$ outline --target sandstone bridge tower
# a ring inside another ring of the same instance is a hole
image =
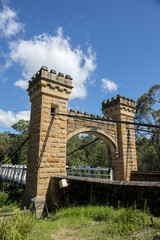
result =
[[[64,78],[64,74],[60,73],[57,75],[55,70],[48,71],[48,67],[43,67],[30,79],[29,84],[28,93],[30,97],[31,109],[30,130],[28,144],[28,151],[27,172],[25,193],[23,197],[23,201],[22,205],[29,207],[31,201],[34,201],[36,206],[37,211],[42,211],[46,198],[49,187],[50,177],[54,175],[66,175],[66,144],[68,139],[77,134],[82,133],[86,133],[93,134],[102,139],[107,143],[110,149],[110,154],[115,180],[130,180],[130,170],[137,170],[135,139],[133,125],[122,123],[122,121],[126,121],[133,122],[135,108],[135,104],[133,100],[125,98],[119,95],[115,98],[102,102],[102,111],[106,120],[108,117],[120,122],[109,122],[102,120],[100,116],[95,117],[94,114],[83,113],[80,111],[67,111],[67,102],[72,90],[72,78],[67,74]],[[91,120],[87,121],[90,116]],[[78,117],[76,119],[72,117]]]
[[[67,103],[70,94],[72,90],[72,78],[67,74],[65,78],[61,72],[56,76],[56,71],[52,70],[49,73],[47,67],[42,67],[33,77],[29,82],[28,95],[29,93],[31,104],[31,110],[30,129],[28,147],[29,147],[28,152],[27,170],[26,185],[25,193],[23,199],[23,205],[29,206],[31,199],[35,198],[35,203],[43,208],[43,203],[45,202],[50,176],[57,174],[62,175],[66,175],[66,132],[67,122],[65,116],[57,116],[55,117],[51,114],[55,112],[62,113],[67,113]]]
[[[112,165],[116,174],[116,179],[119,180],[130,180],[130,172],[133,171],[137,171],[137,164],[136,151],[135,136],[134,129],[133,125],[124,123],[127,122],[133,122],[134,120],[135,113],[136,109],[134,100],[124,97],[120,96],[122,95],[117,95],[117,98],[108,99],[107,101],[103,101],[102,104],[102,111],[105,117],[111,117],[112,119],[117,121],[117,133],[118,155],[118,159],[114,158],[112,161]]]

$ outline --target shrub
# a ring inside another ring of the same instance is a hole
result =
[[[32,215],[27,213],[17,213],[11,216],[0,220],[0,240],[23,240],[28,239],[28,235],[32,228],[34,224],[34,220]]]
[[[151,216],[147,213],[139,210],[135,208],[120,208],[116,210],[115,211],[109,225],[110,225],[107,230],[107,232],[112,232],[113,234],[113,228],[114,230],[114,234],[117,233],[122,234],[126,234],[131,231],[140,230],[144,229],[151,224]]]
[[[0,208],[4,206],[6,201],[7,201],[8,197],[8,194],[4,192],[0,192]]]

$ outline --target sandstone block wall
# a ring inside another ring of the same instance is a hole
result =
[[[72,79],[68,74],[65,78],[61,72],[57,76],[55,70],[48,71],[47,67],[42,67],[33,77],[29,82],[28,95],[29,93],[31,104],[31,111],[30,130],[28,143],[29,145],[29,149],[27,167],[26,187],[25,191],[24,200],[24,205],[28,205],[32,198],[39,203],[41,200],[44,204],[50,178],[52,175],[59,174],[66,175],[66,134],[67,122],[65,116],[54,116],[52,113],[56,112],[61,113],[67,113],[67,103],[70,94],[72,90]]]
[[[134,131],[132,125],[123,123],[117,123],[105,121],[101,121],[101,117],[90,114],[91,119],[86,119],[89,115],[88,113],[83,113],[80,111],[75,112],[73,109],[67,112],[67,102],[72,90],[72,79],[68,74],[64,77],[63,73],[56,74],[55,70],[48,71],[48,67],[42,67],[33,77],[29,82],[28,94],[31,102],[31,114],[29,140],[28,141],[29,147],[27,167],[26,187],[24,197],[24,205],[28,205],[33,198],[37,207],[41,201],[44,204],[49,184],[50,178],[54,175],[66,175],[66,144],[68,139],[77,134],[82,133],[86,133],[93,134],[105,141],[109,146],[112,165],[115,180],[130,180],[130,171],[137,171],[136,153]],[[102,105],[102,110],[105,119],[110,118],[117,120],[133,122],[135,110],[135,104],[133,100],[118,95],[117,97],[103,102]],[[71,116],[63,115],[57,115],[60,114],[69,114]],[[76,116],[82,117],[84,118],[73,118]]]
[[[64,178],[68,180],[69,186],[66,188],[59,188],[59,181],[65,177],[62,176],[53,176],[50,182],[50,186],[48,196],[48,205],[53,209],[59,207],[71,206],[78,205],[86,205],[90,204],[99,205],[107,205],[116,207],[120,204],[122,206],[128,207],[136,204],[138,208],[143,209],[146,204],[149,208],[151,212],[157,216],[160,215],[160,183],[156,182],[135,182],[102,180],[67,176]]]
[[[133,181],[147,181],[156,182],[160,182],[160,172],[144,172],[138,171],[134,171],[130,173],[132,174],[131,175],[130,180]]]
[[[137,169],[136,149],[135,140],[134,129],[133,125],[124,123],[117,123],[117,132],[118,152],[119,154],[118,161],[114,160],[115,166],[115,170],[117,175],[116,179],[121,180],[129,180],[130,178],[130,171],[136,171]],[[116,120],[119,121],[129,122],[133,122],[136,109],[134,100],[117,95],[117,97],[102,102],[102,111],[105,117],[111,117]]]
[[[67,117],[67,140],[71,138],[73,136],[80,133],[84,132],[86,133],[95,135],[103,140],[109,145],[110,151],[114,153],[117,152],[118,152],[117,143],[117,128],[116,123],[104,121],[101,121],[101,116],[95,116],[94,114],[82,113],[83,112],[78,110],[76,113],[74,109],[72,109],[67,113],[72,116],[71,117]],[[83,117],[82,119],[78,118],[74,118],[74,116]],[[92,119],[87,119],[87,117],[89,117]],[[72,117],[73,115],[73,119]]]

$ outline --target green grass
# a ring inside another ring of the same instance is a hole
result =
[[[30,214],[23,213],[17,212],[17,210],[20,210],[21,197],[23,193],[23,190],[19,190],[18,188],[12,188],[14,189],[3,192],[0,192],[0,213],[12,212],[16,210],[16,211],[14,214],[10,216],[0,217],[0,240],[26,240],[33,239],[28,236],[29,233],[34,224],[35,221],[32,215]]]
[[[152,216],[146,208],[142,211],[138,210],[135,206],[128,208],[119,207],[117,210],[112,207],[104,206],[82,206],[80,207],[73,207],[61,209],[57,210],[55,213],[51,213],[48,218],[40,219],[35,219],[31,214],[25,213],[24,214],[16,213],[12,216],[7,217],[0,220],[0,240],[62,240],[114,240],[112,239],[119,240],[152,240],[152,239],[156,240],[160,239],[160,218],[156,218]]]
[[[130,208],[125,208],[113,209],[112,207],[102,206],[88,206],[86,207],[75,207],[58,210],[55,214],[50,215],[50,218],[45,220],[46,219],[37,220],[31,233],[29,236],[34,238],[38,240],[61,239],[69,240],[84,239],[95,240],[112,239],[149,239],[159,239],[160,233],[160,220],[153,217],[147,212],[136,209],[136,207]]]
[[[13,215],[5,218],[1,218],[0,221],[0,240],[28,240],[34,239],[28,236],[33,226],[35,221],[32,215],[30,214],[20,213],[16,213]]]
[[[0,218],[0,240],[52,240],[91,240],[142,240],[160,240],[160,218],[156,218],[151,215],[145,206],[143,211],[138,210],[135,206],[128,208],[118,207],[118,209],[114,209],[113,207],[103,206],[83,206],[79,207],[71,207],[57,210],[55,213],[51,213],[47,219],[36,219],[30,214],[25,213],[25,214],[16,213],[12,216],[4,218]],[[1,212],[13,211],[19,207],[23,191],[14,189],[12,191],[4,192],[0,192],[0,200]]]

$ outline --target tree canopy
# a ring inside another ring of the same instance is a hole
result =
[[[138,164],[140,170],[160,170],[160,130],[156,128],[151,128],[147,127],[151,132],[150,134],[139,131],[136,135],[137,154]],[[148,92],[144,93],[142,96],[137,99],[137,109],[135,119],[136,122],[143,123],[158,125],[160,125],[160,85],[156,84],[151,87]],[[138,126],[136,130],[140,130],[143,128]]]
[[[10,158],[17,149],[28,136],[29,130],[29,121],[21,120],[20,119],[17,123],[12,126],[12,127],[14,131],[13,133],[9,132],[0,133],[0,162],[2,162],[8,158]],[[11,162],[14,164],[25,164],[27,163],[27,159],[28,145],[26,144],[16,153]]]
[[[156,124],[159,122],[160,118],[160,85],[158,84],[156,84],[151,87],[148,92],[144,93],[142,96],[137,99],[137,110],[135,120],[139,122],[140,123],[145,123]]]
[[[110,165],[109,151],[108,147],[105,143],[105,142],[99,139],[97,141],[93,141],[97,138],[93,135],[76,135],[70,139],[67,144],[67,153],[69,153],[77,149],[82,146],[84,147],[84,148],[72,154],[67,156],[67,165],[72,166],[72,165],[76,166],[80,165],[87,166],[87,165],[95,167],[101,166],[102,167],[108,167],[109,163]],[[92,141],[93,143],[88,145],[88,143],[91,143]]]

